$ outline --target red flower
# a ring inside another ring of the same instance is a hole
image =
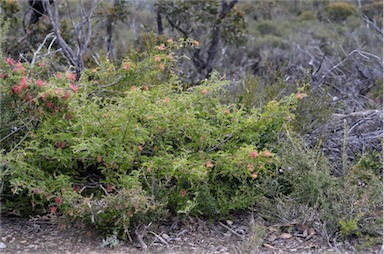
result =
[[[249,171],[253,172],[254,168],[252,164],[250,164],[248,165]]]
[[[165,50],[165,46],[166,45],[162,44],[157,48],[162,51]]]
[[[12,92],[16,93],[16,94],[20,95],[22,91],[22,87],[19,85],[16,86],[12,88]]]
[[[202,91],[201,89],[201,94],[205,95],[208,94],[208,90],[204,89]]]
[[[182,197],[185,197],[187,194],[187,190],[183,188],[184,189],[181,189],[180,193]]]
[[[40,194],[42,191],[40,189],[36,188],[32,190],[32,193],[35,194]]]
[[[76,74],[72,73],[70,73],[68,77],[69,80],[72,81],[76,81]]]
[[[130,70],[131,68],[130,64],[129,63],[125,63],[123,66],[124,69],[126,70]]]
[[[17,62],[16,66],[14,70],[15,71],[24,71],[25,69],[22,64],[21,62]]]
[[[206,167],[211,168],[215,167],[214,166],[214,164],[210,161],[209,160],[206,164]]]
[[[272,155],[271,151],[267,150],[265,151],[264,152],[264,156],[267,157],[273,156]]]
[[[48,108],[53,108],[54,104],[51,102],[47,102],[46,105]]]
[[[72,189],[76,192],[79,192],[80,191],[80,187],[78,186],[76,186]]]
[[[110,185],[108,185],[107,188],[107,192],[110,192],[108,193],[113,192],[114,187]]]
[[[303,99],[305,95],[300,92],[296,94],[296,98],[299,100],[302,100]]]
[[[13,66],[14,64],[14,59],[12,58],[7,58],[6,61],[9,65]]]
[[[67,91],[63,96],[62,98],[65,100],[67,100],[70,96],[70,95]]]
[[[56,214],[57,210],[57,207],[56,206],[52,206],[48,209],[50,209],[51,214]]]
[[[40,79],[39,78],[36,82],[36,84],[40,87],[42,87],[44,84],[44,82]]]
[[[64,141],[60,141],[56,143],[56,147],[59,148],[63,149],[65,146],[65,142]]]
[[[77,93],[79,89],[75,84],[71,83],[70,85],[74,93]]]
[[[252,151],[250,154],[250,155],[252,158],[256,158],[258,156],[258,152],[255,150],[256,151]]]
[[[57,197],[56,196],[55,201],[57,205],[61,205],[63,203],[63,199],[61,197]]]
[[[162,61],[161,60],[161,56],[160,55],[156,55],[155,57],[155,61],[158,62]]]
[[[46,94],[45,92],[42,96],[43,101],[45,101],[48,96],[47,92]]]
[[[27,89],[28,87],[28,82],[27,84],[28,80],[27,77],[23,77],[21,80],[20,84],[22,89]]]
[[[252,179],[256,179],[258,175],[255,171],[254,173],[252,173],[251,177]]]
[[[59,79],[63,78],[62,77],[62,75],[59,71],[59,73],[56,73],[56,77]]]

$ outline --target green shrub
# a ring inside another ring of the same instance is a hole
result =
[[[315,20],[317,19],[316,15],[313,11],[309,10],[305,10],[303,11],[302,11],[298,17],[298,20],[302,21],[309,20]]]
[[[260,213],[271,221],[287,221],[300,220],[305,221],[309,219],[318,232],[326,232],[327,237],[339,235],[345,238],[352,235],[378,238],[382,224],[382,176],[377,170],[377,165],[381,164],[382,160],[370,155],[365,156],[354,165],[349,173],[342,177],[336,177],[330,174],[330,165],[320,151],[312,150],[306,147],[303,141],[294,134],[287,131],[287,135],[282,138],[279,145],[277,156],[281,160],[278,164],[282,165],[281,173],[273,178],[267,183],[266,188],[269,198],[263,200],[259,203],[265,209]]]
[[[258,21],[255,26],[256,30],[260,32],[262,36],[263,35],[273,35],[278,36],[280,35],[279,28],[278,24],[276,22],[269,20],[260,20],[262,21]]]
[[[332,21],[343,21],[347,19],[348,17],[357,13],[355,6],[346,2],[335,2],[327,5],[326,10],[326,12],[329,17]]]
[[[180,214],[226,215],[231,211],[246,208],[257,201],[262,192],[260,185],[274,174],[278,166],[273,144],[277,142],[280,132],[289,127],[298,99],[294,93],[277,101],[272,101],[260,108],[249,108],[241,104],[221,103],[227,84],[216,74],[199,86],[183,91],[176,73],[171,47],[191,45],[193,41],[182,41],[178,43],[170,41],[141,52],[132,52],[119,67],[107,61],[102,62],[97,68],[88,70],[79,82],[75,82],[71,73],[52,76],[47,81],[37,82],[38,73],[27,76],[25,71],[20,73],[12,67],[7,71],[8,77],[0,83],[4,92],[14,100],[14,104],[24,103],[26,116],[38,119],[35,128],[30,128],[21,142],[3,156],[0,178],[4,184],[3,192],[6,206],[1,209],[12,209],[22,214],[38,213],[54,215],[64,215],[71,220],[92,224],[106,233],[116,232],[120,236],[126,237],[132,229],[167,213]],[[24,64],[22,69],[29,70],[28,65]],[[17,199],[18,205],[11,201]]]

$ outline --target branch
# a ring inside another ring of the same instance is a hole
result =
[[[218,44],[219,46],[220,36],[220,26],[223,19],[227,16],[229,12],[234,6],[237,2],[239,0],[232,0],[229,4],[224,0],[222,2],[222,9],[219,15],[219,17],[214,26],[212,32],[212,37],[211,44],[208,51],[208,54],[206,62],[206,70],[207,68],[206,78],[209,78],[211,71],[212,73],[213,67],[213,62],[216,56],[217,50]]]
[[[221,222],[219,222],[220,225],[231,232],[237,236],[241,239],[244,239],[244,236],[241,235],[231,228],[227,226]]]
[[[72,50],[65,41],[61,35],[60,31],[58,13],[57,1],[55,0],[52,1],[53,9],[54,7],[53,13],[51,8],[49,5],[49,0],[43,0],[44,5],[48,14],[53,30],[54,33],[58,40],[59,44],[63,50],[65,57],[69,60],[71,64],[77,68],[78,68],[77,60],[76,59],[73,51]]]
[[[325,58],[327,53],[325,52],[320,62],[318,67],[314,73],[312,75],[312,79],[315,77],[320,70],[322,66],[322,64]]]
[[[213,151],[217,149],[225,143],[229,141],[233,136],[233,134],[232,133],[226,136],[228,137],[215,146],[207,150],[208,153]]]
[[[52,32],[48,34],[43,41],[38,47],[38,49],[33,53],[33,57],[30,65],[32,68],[34,64],[36,60],[36,59],[39,54],[41,50],[45,44],[47,42],[48,38],[53,37],[53,33]],[[54,38],[53,40],[55,40]]]
[[[234,6],[238,1],[239,0],[233,0],[228,4],[227,5],[226,0],[223,0],[222,3],[222,10],[219,16],[220,20],[224,19],[227,15],[229,12]]]
[[[89,44],[91,39],[92,31],[92,23],[90,19],[96,9],[97,4],[95,3],[87,15],[84,11],[84,7],[82,4],[81,12],[82,12],[80,24],[75,26],[71,15],[69,10],[69,15],[74,26],[75,34],[77,41],[77,46],[76,44],[78,50],[77,55],[64,39],[61,34],[60,27],[59,17],[58,6],[57,0],[43,0],[43,4],[46,11],[49,17],[52,27],[54,33],[62,50],[64,55],[70,63],[70,64],[74,66],[76,70],[76,79],[79,80],[81,73],[84,68],[83,55],[88,49]],[[85,24],[87,24],[87,31],[84,30]],[[82,42],[81,40],[82,38],[81,34],[85,34]],[[79,25],[82,31],[79,30]],[[85,17],[85,20],[82,18]]]
[[[157,14],[157,23],[158,33],[159,35],[163,35],[163,30],[162,17],[160,9],[158,7]]]
[[[376,24],[376,22],[371,21],[365,14],[362,18],[366,23],[367,21],[367,23],[369,27],[373,27],[373,29],[381,35],[380,40],[383,41],[382,36],[383,36],[383,32],[381,28]]]
[[[184,30],[180,27],[175,24],[167,15],[166,18],[168,22],[169,22],[171,26],[183,34],[185,38],[188,38],[189,37],[188,32]]]

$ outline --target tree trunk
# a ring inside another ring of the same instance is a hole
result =
[[[119,0],[114,0],[113,6],[111,11],[108,16],[107,21],[106,27],[107,37],[107,55],[109,60],[113,62],[115,58],[114,46],[113,39],[113,26],[116,20],[116,17],[115,12],[118,7],[119,3]]]
[[[158,35],[161,35],[159,36],[163,35],[163,31],[162,16],[160,11],[158,8],[157,13],[157,21]]]

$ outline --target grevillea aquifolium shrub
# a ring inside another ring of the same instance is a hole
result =
[[[181,87],[175,59],[171,51],[177,47],[197,44],[192,41],[168,41],[145,52],[132,52],[118,67],[105,60],[96,68],[87,70],[78,82],[71,72],[40,75],[39,71],[31,73],[32,67],[9,59],[3,64],[1,85],[6,97],[15,108],[22,107],[22,114],[34,122],[33,128],[26,128],[23,138],[4,152],[0,177],[4,184],[3,193],[5,208],[21,213],[33,213],[64,217],[94,225],[105,233],[117,232],[122,238],[141,223],[155,220],[170,213],[183,215],[198,214],[212,216],[225,215],[232,211],[246,208],[257,202],[259,196],[263,194],[262,183],[269,180],[279,168],[275,145],[281,132],[290,127],[298,101],[302,99],[303,94],[293,94],[278,101],[271,101],[263,108],[248,108],[241,104],[222,103],[227,82],[216,74],[201,84],[185,91]]]

